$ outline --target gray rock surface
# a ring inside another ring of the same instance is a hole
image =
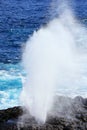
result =
[[[26,111],[21,107],[17,107],[11,108],[4,110],[0,110],[0,130],[87,130],[87,101],[86,97],[85,99],[81,97],[77,97],[73,99],[64,97],[56,97],[55,100],[53,107],[49,113],[46,120],[45,124],[38,124],[34,118],[35,117],[30,116],[28,117]]]

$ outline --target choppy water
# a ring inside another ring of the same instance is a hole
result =
[[[39,0],[41,1],[35,0],[20,0],[22,1],[16,0],[4,0],[6,1],[1,0],[0,3],[0,109],[1,109],[17,105],[19,105],[19,97],[22,87],[22,83],[24,82],[26,75],[25,77],[25,73],[21,64],[22,52],[23,51],[22,48],[24,46],[27,39],[27,38],[31,36],[34,31],[40,28],[40,26],[41,26],[47,23],[52,17],[52,16],[56,17],[54,16],[57,14],[53,15],[50,13],[51,8],[51,4],[52,0],[43,0],[45,1]],[[70,3],[76,16],[82,24],[86,25],[87,27],[87,2],[86,0],[82,0],[78,1],[79,0],[73,0],[73,3],[71,2]],[[82,90],[78,90],[77,94],[80,95],[80,93],[82,94],[86,91],[86,87],[83,86]],[[60,91],[65,92],[62,87],[62,89],[58,91]],[[66,89],[66,93],[67,95],[67,91]]]

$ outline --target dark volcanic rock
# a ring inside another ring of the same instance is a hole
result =
[[[23,113],[24,113],[22,108],[20,107],[8,108],[10,109],[4,110],[0,110],[0,130],[87,130],[87,99],[85,99],[81,97],[77,97],[74,99],[62,97],[56,97],[54,104],[54,106],[50,113],[48,114],[47,119],[45,124],[39,124],[35,121],[34,117],[29,116],[28,118],[26,111],[24,115]],[[21,120],[18,120],[19,119]]]
[[[13,108],[9,108],[5,110],[0,110],[0,123],[3,122],[5,122],[12,119],[17,119],[19,115],[20,117],[23,113],[23,111],[21,107],[15,107]]]

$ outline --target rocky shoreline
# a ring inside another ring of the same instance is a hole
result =
[[[7,110],[0,110],[0,130],[87,130],[87,100],[86,98],[78,97],[74,98],[74,99],[62,97],[57,97],[56,100],[54,104],[54,108],[52,109],[51,113],[48,114],[47,119],[45,123],[46,124],[39,124],[35,121],[34,117],[29,116],[29,119],[28,116],[26,118],[26,110],[25,110],[21,107],[20,106],[6,109]],[[62,103],[62,111],[60,111],[61,105]],[[55,112],[54,114],[52,113],[53,111]],[[57,112],[58,114],[58,115],[56,114]]]

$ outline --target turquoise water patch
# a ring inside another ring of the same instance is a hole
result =
[[[25,74],[21,65],[19,64],[14,65],[12,64],[6,64],[8,65],[4,64],[1,64],[0,68],[2,65],[2,68],[4,69],[0,70],[0,109],[4,109],[6,108],[15,106],[20,105],[20,99],[19,101],[21,91],[22,89],[23,83],[25,79]]]

